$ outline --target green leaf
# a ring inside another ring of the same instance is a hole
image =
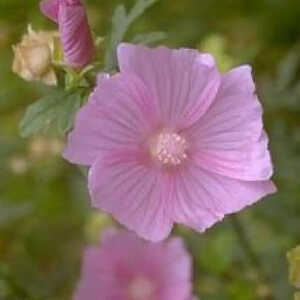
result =
[[[293,81],[296,77],[297,70],[299,66],[299,58],[298,51],[294,50],[289,53],[279,64],[278,69],[278,75],[277,86],[278,90],[283,90],[287,88]]]
[[[61,112],[60,118],[58,120],[58,130],[61,135],[63,135],[69,131],[73,126],[74,117],[76,113],[79,109],[81,105],[81,98],[79,94],[72,94],[68,96],[66,101],[65,102],[65,107]]]
[[[49,129],[51,126],[56,125],[56,129],[61,136],[71,129],[73,123],[73,119],[76,112],[79,108],[81,104],[81,96],[77,93],[67,93],[58,89],[53,92],[51,92],[49,96],[44,97],[38,101],[29,106],[20,124],[20,132],[22,137],[27,137]]]
[[[139,34],[137,35],[133,38],[132,43],[139,44],[153,44],[165,39],[166,39],[167,36],[166,33],[162,32],[149,32],[151,33]]]
[[[124,6],[120,4],[116,9],[113,15],[112,22],[112,30],[108,46],[106,51],[105,58],[105,68],[106,72],[109,72],[115,68],[117,64],[116,49],[118,45],[122,40],[128,28],[126,11]]]
[[[128,15],[128,23],[132,23],[144,13],[146,9],[150,7],[158,1],[159,0],[137,0],[137,1],[134,7],[133,7]]]
[[[127,15],[124,5],[119,5],[116,9],[113,15],[112,22],[112,28],[105,55],[105,63],[104,70],[107,72],[111,72],[117,68],[117,52],[116,54],[118,44],[122,42],[128,30],[134,21],[144,13],[144,11],[159,0],[137,0],[136,3]]]

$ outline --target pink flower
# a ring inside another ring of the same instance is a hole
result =
[[[123,232],[121,233],[108,233],[103,240],[101,246],[90,247],[85,252],[81,278],[74,299],[77,300],[93,300],[97,299],[108,300],[179,300],[188,299],[191,292],[191,259],[184,247],[182,240],[178,238],[172,238],[168,242],[154,243],[150,243],[140,239],[133,233]]]
[[[88,22],[85,9],[80,0],[43,0],[40,5],[43,13],[52,20],[58,23],[66,63],[76,68],[82,68],[92,61],[94,53],[94,44]]]
[[[94,206],[112,214],[118,221],[145,238],[154,241],[162,240],[168,236],[174,222],[185,224],[201,232],[223,218],[227,214],[234,213],[255,202],[267,194],[274,193],[276,189],[270,179],[273,173],[268,144],[267,136],[263,128],[262,115],[262,108],[257,97],[249,66],[238,67],[223,75],[218,72],[212,56],[187,49],[172,50],[162,47],[154,49],[122,43],[118,50],[120,73],[107,79],[103,77],[88,102],[77,115],[74,131],[70,134],[64,157],[71,162],[91,166],[89,174],[89,188]]]

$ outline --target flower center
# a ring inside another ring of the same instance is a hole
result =
[[[150,148],[151,154],[161,163],[165,165],[174,165],[172,166],[180,165],[187,157],[186,153],[188,146],[186,139],[180,135],[176,133],[162,132],[154,138],[153,142]]]
[[[129,287],[129,299],[132,300],[149,300],[154,299],[154,293],[155,289],[153,284],[149,279],[142,277],[138,277],[132,281]]]

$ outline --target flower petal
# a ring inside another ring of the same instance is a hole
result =
[[[220,75],[216,67],[213,57],[208,54],[203,54],[195,50],[185,49],[173,50],[163,47],[152,49],[142,46],[127,44],[121,44],[118,49],[118,58],[121,72],[133,72],[141,78],[149,89],[152,95],[153,99],[158,105],[162,121],[173,126],[182,128],[187,126],[198,120],[207,109],[215,98],[220,82]]]
[[[215,223],[223,219],[224,215],[230,214],[241,210],[247,206],[253,204],[263,197],[276,191],[276,188],[271,181],[266,181],[248,182],[230,178],[211,172],[200,167],[195,164],[188,164],[185,169],[174,175],[173,182],[173,204],[175,220],[176,222],[185,224],[201,232],[210,227]]]
[[[149,97],[148,92],[141,81],[136,76],[128,74],[127,75],[119,74],[108,78],[103,77],[100,81],[98,86],[92,94],[87,104],[81,108],[76,117],[74,130],[69,134],[67,147],[64,153],[64,157],[71,162],[86,165],[91,165],[101,153],[124,149],[138,149],[143,143],[145,137],[155,121],[153,117],[151,102],[148,101]]]
[[[74,1],[70,3],[66,1],[62,1],[59,7],[58,19],[59,27],[60,34],[61,38],[66,62],[72,66],[81,68],[90,63],[94,55],[94,44],[92,36],[90,30],[86,13],[85,8],[80,1]]]
[[[165,287],[160,291],[158,299],[164,300],[165,299],[185,299],[187,295],[191,295],[192,286],[191,282],[192,278],[192,263],[191,258],[186,251],[184,245],[183,240],[179,238],[171,238],[165,245],[165,251],[166,255],[165,259],[161,263],[161,268],[160,281],[164,283]]]
[[[60,0],[44,0],[40,2],[40,8],[43,14],[50,19],[55,22],[58,22],[59,1]]]
[[[165,184],[163,174],[144,162],[142,153],[125,152],[123,153],[113,153],[105,157],[100,157],[90,170],[89,177],[89,189],[91,194],[93,206],[111,214],[122,224],[131,230],[135,231],[139,236],[152,241],[158,241],[167,237],[170,232],[172,227],[172,223],[168,214],[168,185]]]
[[[116,232],[112,235],[110,234],[103,239],[100,247],[90,247],[86,249],[84,256],[81,278],[75,294],[75,300],[85,300],[106,299],[113,300],[128,299],[128,291],[133,280],[139,278],[145,278],[152,284],[155,289],[152,299],[159,300],[169,299],[176,300],[188,299],[187,296],[191,294],[191,277],[192,269],[191,258],[184,246],[183,241],[179,238],[172,238],[166,242],[158,243],[150,243],[138,238],[135,234],[127,232]]]
[[[109,299],[116,300],[124,297],[124,289],[121,283],[114,278],[113,270],[111,264],[111,257],[108,257],[107,253],[102,249],[98,246],[94,246],[86,249],[84,253],[83,261],[82,265],[81,278],[77,287],[76,292],[73,298],[75,300],[90,300],[99,298],[100,294],[103,299]]]
[[[205,169],[210,170],[225,176],[243,180],[269,180],[273,172],[271,159],[268,147],[268,139],[266,134],[263,129],[262,112],[262,108],[255,93],[255,86],[252,77],[250,67],[244,66],[235,69],[224,75],[222,81],[216,100],[203,117],[186,131],[195,146],[195,155],[198,162]]]

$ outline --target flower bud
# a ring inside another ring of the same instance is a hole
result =
[[[82,0],[43,0],[41,3],[41,11],[50,19],[58,23],[59,29],[64,55],[65,62],[69,65],[75,68],[81,68],[87,65],[92,61],[94,54],[94,43],[88,22],[86,11],[81,1]]]
[[[13,72],[17,74],[24,79],[28,81],[41,81],[48,85],[57,85],[57,80],[56,75],[52,63],[52,56],[54,51],[55,45],[56,33],[50,32],[34,32],[30,26],[28,28],[28,33],[24,35],[21,42],[13,47],[14,53]]]

